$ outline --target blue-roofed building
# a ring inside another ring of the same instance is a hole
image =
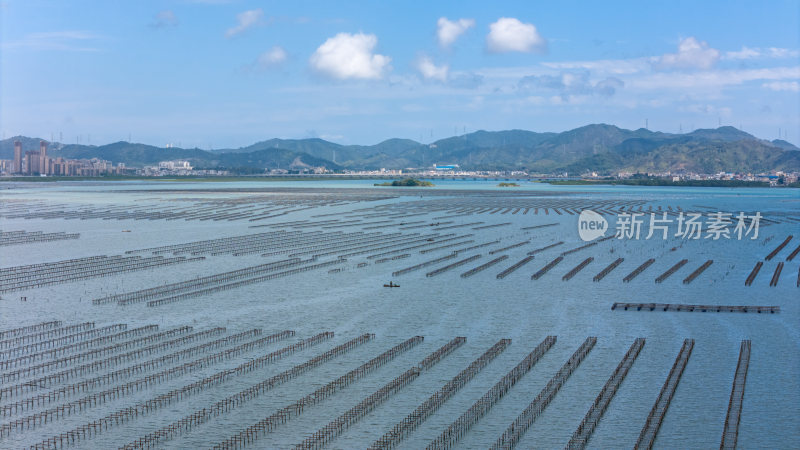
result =
[[[440,171],[454,171],[459,169],[459,165],[434,165],[435,170]]]

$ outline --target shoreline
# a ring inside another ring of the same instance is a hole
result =
[[[345,175],[273,176],[222,176],[216,177],[206,176],[177,176],[161,177],[127,176],[77,177],[0,177],[0,183],[41,183],[64,182],[87,182],[142,181],[167,183],[174,182],[205,182],[210,183],[233,182],[251,182],[255,181],[272,182],[311,181],[324,181],[341,180],[345,181],[372,180],[380,180],[387,179],[391,184],[392,177],[357,175]],[[513,180],[517,182],[525,182],[547,184],[554,186],[633,186],[656,187],[696,187],[751,188],[800,188],[800,183],[772,186],[765,182],[730,180],[690,180],[674,181],[663,179],[640,179],[594,180],[581,179],[573,180],[553,180],[530,178],[486,177],[445,177],[422,177],[421,180],[460,181],[482,181],[489,182]]]

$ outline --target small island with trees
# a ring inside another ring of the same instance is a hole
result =
[[[431,187],[435,185],[428,181],[420,180],[412,178],[407,178],[405,179],[382,183],[375,183],[374,186],[388,186],[411,187]]]

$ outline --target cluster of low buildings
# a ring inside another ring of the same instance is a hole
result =
[[[435,164],[429,167],[421,168],[391,169],[382,168],[378,170],[348,170],[344,171],[344,175],[355,175],[359,176],[372,175],[386,176],[401,175],[405,174],[410,175],[428,177],[435,177],[439,176],[448,177],[452,176],[479,177],[516,176],[522,177],[526,177],[530,175],[524,171],[486,171],[464,170],[457,164]]]
[[[315,167],[310,166],[306,167],[301,167],[290,169],[265,169],[263,174],[270,175],[294,175],[299,174],[308,175],[331,174],[335,173],[335,172],[323,166]]]
[[[636,178],[657,178],[671,180],[675,182],[691,180],[725,180],[767,182],[771,185],[778,185],[796,183],[800,177],[800,173],[794,172],[772,171],[768,173],[739,173],[723,172],[712,174],[662,172],[645,173],[621,172],[611,176],[594,172],[581,174],[557,173],[534,173],[518,170],[467,170],[460,168],[458,164],[436,165],[423,168],[389,169],[383,168],[375,170],[346,170],[339,172],[333,172],[322,167],[299,170],[269,169],[265,171],[265,175],[320,174],[327,174],[333,176],[356,176],[360,177],[371,176],[385,177],[390,176],[412,176],[430,178],[442,177],[489,178],[503,177],[520,178],[555,179],[573,179],[601,180],[613,178],[622,180]]]
[[[113,174],[117,175],[133,173],[122,163],[115,165],[109,161],[96,158],[88,159],[66,159],[62,157],[50,158],[47,153],[47,143],[42,140],[38,151],[23,151],[21,141],[14,141],[14,160],[0,160],[0,169],[4,174],[30,176],[97,176]]]
[[[231,174],[228,170],[206,169],[195,169],[188,160],[171,160],[159,162],[157,166],[147,166],[136,171],[136,175],[147,176],[226,176]]]
[[[726,180],[735,180],[748,181],[767,182],[771,185],[782,184],[789,184],[797,182],[800,178],[800,173],[796,172],[772,171],[771,172],[754,174],[750,173],[744,174],[723,172],[713,175],[713,179]]]
[[[398,176],[403,175],[404,171],[401,169],[388,169],[382,168],[378,170],[363,170],[359,171],[351,170],[345,170],[342,174],[349,175],[355,175],[362,176],[366,175],[389,176]],[[410,172],[406,168],[406,173]]]
[[[797,183],[800,178],[800,173],[796,172],[787,172],[774,170],[769,172],[761,173],[720,172],[713,174],[703,174],[690,172],[686,173],[675,173],[671,172],[655,173],[647,173],[647,177],[653,177],[669,179],[673,181],[695,181],[714,180],[735,181],[764,182],[773,185]],[[629,172],[617,173],[617,178],[624,179],[629,179],[641,174],[637,174]],[[595,178],[598,175],[593,174]]]

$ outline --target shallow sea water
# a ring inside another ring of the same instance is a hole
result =
[[[556,345],[458,442],[458,448],[486,448],[494,442],[587,337],[597,336],[596,345],[519,443],[520,448],[563,448],[607,379],[637,336],[648,340],[588,443],[589,448],[632,448],[685,338],[695,338],[695,347],[656,439],[656,448],[706,448],[719,446],[741,339],[753,340],[738,441],[740,448],[797,448],[800,444],[800,290],[795,285],[800,259],[786,261],[778,287],[768,286],[774,269],[800,243],[800,196],[798,190],[555,186],[527,183],[515,191],[495,188],[497,182],[437,181],[441,195],[372,189],[372,181],[325,182],[169,183],[163,182],[105,183],[3,184],[0,199],[5,203],[32,202],[92,207],[153,205],[157,209],[192,205],[188,198],[225,199],[274,194],[244,190],[297,188],[320,195],[339,190],[385,194],[397,197],[305,209],[263,221],[21,219],[4,217],[0,221],[2,231],[79,232],[80,239],[0,247],[0,268],[98,255],[118,255],[130,250],[270,231],[248,225],[337,218],[314,215],[377,211],[412,211],[407,205],[425,203],[443,210],[415,206],[413,220],[512,225],[476,230],[466,227],[440,231],[474,234],[472,245],[499,239],[502,243],[462,253],[456,258],[393,278],[391,272],[448,254],[452,248],[423,254],[410,249],[408,258],[377,264],[362,254],[348,259],[341,272],[331,273],[325,268],[155,307],[144,304],[92,306],[91,299],[279,260],[286,256],[207,256],[206,260],[1,294],[0,330],[46,321],[125,323],[131,328],[153,323],[162,329],[189,324],[200,330],[222,325],[231,333],[259,327],[267,334],[290,328],[298,333],[292,338],[30,430],[16,431],[0,439],[0,448],[28,446],[121,409],[328,329],[337,337],[248,374],[77,443],[75,448],[110,448],[124,444],[363,333],[375,333],[376,339],[160,446],[167,448],[206,448],[309,393],[387,349],[417,334],[425,341],[254,443],[254,448],[284,448],[296,444],[456,336],[465,336],[468,342],[335,439],[330,448],[366,448],[498,340],[512,338],[512,344],[400,444],[400,448],[423,448],[550,334],[558,337]],[[569,255],[541,279],[531,280],[529,276],[564,251],[584,244],[577,235],[577,215],[545,213],[470,214],[446,219],[448,204],[537,201],[596,202],[617,201],[701,211],[756,212],[781,222],[761,226],[758,240],[611,240]],[[634,311],[610,310],[614,302],[781,306],[779,314]],[[467,279],[458,275],[496,257],[487,251],[530,239],[530,244],[503,252],[510,258]],[[792,233],[796,237],[771,261],[767,261],[752,287],[743,284],[752,267]],[[494,276],[533,250],[558,241],[566,244],[537,254],[533,261],[502,280]],[[424,273],[474,254],[482,254],[479,260],[430,278]],[[592,276],[620,256],[626,260],[601,282],[592,282]],[[629,284],[621,279],[649,257],[657,261]],[[715,263],[690,285],[680,281],[709,258]],[[684,257],[690,262],[660,285],[654,279]],[[591,255],[595,260],[568,282],[560,277]],[[370,232],[431,233],[432,229],[397,230],[394,224]],[[336,229],[304,228],[305,232],[359,231],[357,227]],[[2,424],[45,407],[0,419]],[[390,278],[402,286],[396,290],[382,287]],[[527,231],[524,227],[551,223],[559,225]]]

